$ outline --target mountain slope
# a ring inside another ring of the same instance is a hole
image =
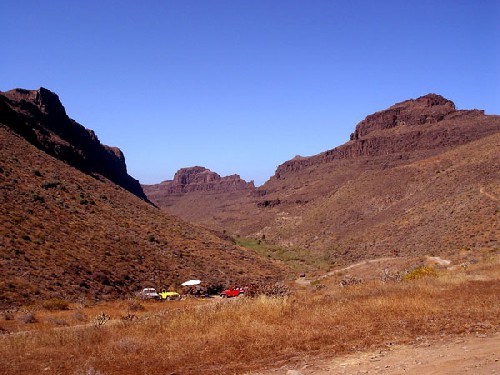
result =
[[[102,175],[136,195],[142,199],[147,200],[138,181],[131,177],[127,172],[124,155],[119,148],[102,145],[93,131],[84,127],[67,116],[65,109],[56,94],[44,88],[33,90],[16,89],[5,92],[0,92],[0,123],[5,125],[39,148],[90,175]]]
[[[438,95],[430,94],[420,98],[402,102],[369,116],[358,124],[349,142],[334,149],[309,157],[297,157],[278,166],[275,175],[253,193],[234,197],[214,215],[213,211],[203,211],[204,200],[216,201],[216,196],[199,193],[186,195],[165,209],[174,211],[183,218],[182,204],[186,202],[200,208],[197,217],[193,215],[184,218],[242,235],[263,238],[268,242],[293,249],[310,257],[319,257],[330,263],[343,263],[376,256],[454,252],[466,247],[475,248],[481,247],[496,248],[500,240],[498,231],[499,159],[500,116],[487,116],[480,110],[457,110],[452,102]]]
[[[105,178],[96,179],[43,152],[7,127],[0,124],[0,268],[2,276],[0,283],[0,308],[22,303],[32,303],[56,296],[71,301],[86,299],[106,299],[129,296],[145,286],[164,287],[178,287],[181,282],[191,278],[201,279],[205,287],[223,284],[245,283],[277,279],[283,276],[283,269],[235,245],[222,234],[189,224],[166,214]]]

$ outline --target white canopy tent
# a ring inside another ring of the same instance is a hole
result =
[[[202,282],[199,280],[189,280],[181,284],[183,286],[191,286],[198,285]]]

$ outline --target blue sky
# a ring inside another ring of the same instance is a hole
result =
[[[70,117],[96,132],[102,143],[120,147],[125,154],[129,173],[143,183],[156,183],[171,178],[179,168],[197,165],[204,166],[222,175],[237,174],[260,185],[272,175],[278,165],[298,155],[313,155],[345,143],[358,122],[368,115],[400,101],[434,92],[453,100],[459,109],[483,109],[490,114],[500,114],[500,1],[368,1],[273,0],[135,1],[1,0],[0,19],[3,34],[0,58],[0,91],[17,87],[36,89],[42,86],[58,93]]]

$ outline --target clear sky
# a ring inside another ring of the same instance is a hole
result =
[[[489,114],[500,114],[500,0],[341,1],[303,0],[170,0],[141,1],[1,0],[0,5],[2,39],[0,53],[0,92],[15,88],[37,89],[42,85],[58,94],[69,116],[96,133],[102,143],[121,148],[125,155],[129,173],[143,183],[156,183],[171,178],[179,168],[200,165],[223,175],[237,174],[260,185],[272,175],[278,165],[298,155],[313,155],[345,143],[357,123],[373,112],[384,109],[397,102],[434,92],[453,100],[459,109],[483,109]]]

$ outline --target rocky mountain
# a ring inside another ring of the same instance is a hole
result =
[[[212,215],[216,215],[234,200],[238,201],[245,197],[253,196],[255,189],[253,181],[247,182],[238,175],[234,175],[222,177],[218,174],[200,166],[179,169],[173,179],[164,181],[159,184],[149,185],[143,185],[142,187],[149,199],[157,205],[166,209],[169,213],[180,216],[189,221],[197,222],[201,215],[205,217]],[[202,221],[203,224],[208,224]]]
[[[105,177],[141,198],[147,200],[138,181],[128,175],[124,155],[120,149],[101,144],[95,133],[91,130],[84,127],[69,117],[56,94],[42,87],[38,90],[15,89],[7,92],[0,92],[0,122],[8,127],[34,145],[49,154],[90,175]]]
[[[163,208],[191,221],[239,235],[258,238],[294,251],[304,259],[311,258],[321,259],[328,264],[342,263],[379,256],[457,252],[465,248],[486,248],[497,249],[500,242],[499,234],[500,156],[500,116],[486,115],[481,110],[457,110],[453,102],[438,95],[430,94],[419,98],[405,101],[368,116],[357,125],[349,141],[343,145],[311,157],[297,157],[277,167],[275,175],[260,188],[230,198],[199,192],[195,194],[187,193],[180,197],[172,197],[168,207],[159,203]]]
[[[237,245],[223,233],[187,223],[162,211],[139,197],[142,190],[125,176],[124,162],[120,153],[100,144],[91,131],[83,128],[67,117],[55,94],[43,89],[37,91],[15,90],[1,96],[0,125],[0,273],[0,310],[18,304],[36,304],[51,298],[61,298],[68,301],[90,301],[129,297],[144,287],[170,288],[178,289],[181,283],[189,279],[200,279],[204,288],[282,279],[287,269]],[[113,165],[120,167],[121,174],[108,174],[109,179],[100,177]],[[120,182],[131,182],[128,186],[136,195],[116,184],[110,177]],[[97,164],[99,155],[104,158],[102,168]]]
[[[173,180],[167,180],[155,185],[143,185],[144,189],[150,197],[157,197],[159,203],[164,196],[173,195],[179,195],[201,191],[205,192],[226,193],[236,191],[251,191],[255,189],[254,183],[242,180],[239,175],[234,175],[222,177],[216,173],[209,170],[203,167],[197,166],[179,169],[176,173]]]
[[[279,166],[274,177],[278,179],[290,172],[315,164],[327,163],[334,160],[367,157],[386,156],[390,158],[415,158],[419,154],[426,156],[441,152],[452,147],[467,143],[498,131],[495,125],[498,120],[498,116],[486,116],[482,110],[456,110],[453,102],[435,94],[429,94],[416,99],[408,100],[394,105],[387,109],[368,116],[356,126],[355,131],[351,134],[350,141],[343,145],[315,156],[296,158],[286,162]]]

